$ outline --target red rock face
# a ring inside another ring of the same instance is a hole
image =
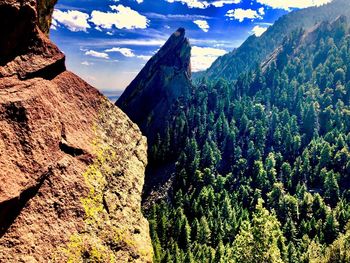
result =
[[[137,127],[116,107],[112,104],[94,88],[72,73],[65,70],[64,56],[37,26],[36,1],[0,0],[0,77],[0,262],[64,262],[68,260],[79,262],[89,258],[98,262],[152,262],[152,249],[148,231],[148,224],[141,213],[141,194],[144,178],[144,172],[147,161],[146,150],[146,141]]]
[[[0,261],[6,262],[27,261],[34,253],[33,259],[40,261],[49,260],[54,248],[68,241],[70,234],[83,229],[84,210],[79,201],[88,191],[82,175],[88,164],[75,157],[68,155],[59,148],[63,133],[76,144],[88,146],[88,141],[93,139],[93,133],[88,133],[83,129],[92,126],[91,120],[97,115],[93,108],[81,107],[80,103],[71,108],[77,101],[72,101],[70,94],[73,90],[61,90],[69,86],[57,85],[57,81],[72,79],[79,80],[72,73],[63,73],[52,82],[41,79],[33,79],[26,81],[22,81],[14,79],[0,79],[0,87],[7,87],[0,90],[1,101],[0,106],[1,125],[0,140],[0,182],[0,215],[1,221]],[[70,113],[64,115],[60,112],[70,110]],[[86,126],[77,126],[83,122]],[[78,116],[83,112],[86,116]],[[82,90],[81,97],[86,91]],[[81,88],[88,88],[86,84]],[[69,104],[63,102],[71,100]],[[90,152],[87,146],[85,151]]]

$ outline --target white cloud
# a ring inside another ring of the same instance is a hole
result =
[[[81,64],[85,66],[89,66],[94,65],[94,63],[86,61],[83,61]]]
[[[194,23],[201,29],[205,32],[208,32],[210,27],[209,26],[206,20],[196,20],[192,22]]]
[[[89,50],[85,52],[85,55],[94,57],[98,58],[109,59],[109,55],[107,53],[94,51],[95,50]]]
[[[150,59],[151,59],[152,56],[142,55],[135,55],[135,54],[132,49],[127,48],[113,47],[114,48],[106,49],[105,51],[106,53],[117,52],[121,54],[126,57],[136,57],[142,60],[147,61]]]
[[[50,29],[53,30],[57,30],[58,24],[56,20],[54,19],[52,19],[51,24],[51,25]]]
[[[171,3],[178,2],[182,2],[180,3],[185,4],[190,8],[199,8],[203,9],[208,7],[209,5],[207,1],[195,0],[166,0],[167,2]]]
[[[79,11],[73,10],[63,11],[56,9],[55,9],[53,13],[53,18],[56,24],[55,26],[57,29],[57,23],[63,24],[65,26],[71,31],[75,32],[80,31],[84,31],[85,33],[89,27],[90,29],[90,25],[88,23],[89,15],[85,13]]]
[[[199,8],[203,9],[207,8],[211,6],[218,7],[223,7],[223,5],[228,4],[237,4],[241,2],[241,0],[216,0],[212,1],[200,0],[165,0],[170,3],[179,2],[183,4],[185,4],[190,8]]]
[[[223,55],[227,53],[227,51],[220,49],[208,47],[203,47],[193,46],[191,52],[191,61],[192,71],[195,72],[201,71],[205,70],[211,66],[211,65],[218,57]]]
[[[261,15],[265,15],[265,11],[264,7],[262,7],[258,9],[258,13]]]
[[[226,4],[237,4],[241,2],[241,0],[217,0],[219,1],[215,1],[210,4],[216,7],[222,7]]]
[[[253,33],[258,37],[259,37],[269,28],[267,27],[262,27],[258,25],[256,25],[252,30]]]
[[[126,57],[135,57],[135,55],[131,49],[127,48],[114,47],[110,49],[107,49],[104,51],[108,53],[113,52],[117,52],[121,54]]]
[[[151,59],[152,57],[153,56],[139,55],[138,54],[137,58],[147,61]]]
[[[332,2],[332,0],[257,0],[258,3],[269,6],[276,9],[282,9],[289,10],[292,8],[304,8],[314,6],[319,6]]]
[[[82,51],[86,51],[90,49],[106,49],[106,47],[120,47],[135,48],[142,46],[147,47],[151,47],[155,50],[159,47],[163,46],[168,39],[168,35],[167,38],[156,38],[152,39],[146,38],[130,39],[120,39],[107,37],[105,38],[88,38],[80,39],[79,41],[75,40],[70,40],[69,43],[73,45],[77,45],[82,47]],[[219,39],[205,38],[191,38],[191,44],[198,46],[209,46],[213,47],[222,46],[229,50],[239,47],[246,39],[245,38],[237,39],[217,40]],[[272,24],[262,23],[255,23],[264,26],[269,26]]]
[[[245,9],[239,8],[237,9],[229,10],[226,14],[225,16],[229,17],[231,19],[235,19],[241,21],[239,22],[243,22],[245,18],[246,19],[252,19],[250,20],[259,19],[263,19],[263,17],[255,10],[249,9]]]
[[[110,29],[114,26],[119,29],[134,29],[138,28],[143,29],[147,28],[149,21],[146,17],[140,14],[136,11],[122,5],[117,6],[113,5],[109,7],[115,12],[105,12],[94,10],[91,15],[91,19],[89,21],[93,23],[98,27],[106,29]]]

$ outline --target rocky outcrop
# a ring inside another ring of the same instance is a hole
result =
[[[38,24],[37,5],[41,13],[41,5],[29,0],[0,0],[0,35],[0,127],[0,262],[152,262],[152,249],[147,220],[141,214],[141,195],[147,158],[146,140],[136,125],[132,123],[124,113],[112,104],[94,88],[72,73],[65,70],[64,56],[39,28]]]
[[[162,129],[167,118],[168,113],[175,101],[187,96],[191,90],[191,66],[190,62],[191,52],[191,47],[189,41],[185,36],[185,29],[179,28],[168,40],[160,50],[150,59],[142,70],[126,89],[116,103],[134,122],[138,124],[142,131],[148,138],[150,144],[154,137],[156,130]]]

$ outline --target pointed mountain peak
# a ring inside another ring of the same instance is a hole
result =
[[[152,66],[157,65],[163,65],[172,66],[178,70],[183,70],[187,74],[190,79],[191,75],[191,66],[190,62],[191,54],[191,48],[189,40],[185,36],[185,29],[181,27],[175,31],[157,53],[154,55],[141,72],[145,70],[153,70]]]
[[[178,36],[184,36],[185,34],[185,29],[181,27],[179,28],[178,29],[174,34]]]
[[[189,93],[191,89],[191,65],[190,61],[191,57],[191,48],[189,40],[185,36],[185,28],[179,28],[174,32],[156,54],[149,60],[141,71],[128,87],[116,103],[123,111],[127,113],[130,118],[139,125],[142,131],[147,135],[150,130],[154,131],[155,126],[159,128],[163,126],[162,121],[166,120],[166,111],[170,109],[172,105],[176,100]]]

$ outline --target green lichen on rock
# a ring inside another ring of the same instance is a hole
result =
[[[128,199],[129,192],[127,187],[122,190],[123,186],[115,187],[120,184],[124,184],[123,180],[128,180],[131,178],[123,178],[127,167],[124,159],[123,150],[120,143],[110,143],[111,134],[115,132],[116,125],[110,120],[110,116],[114,116],[113,112],[115,107],[103,99],[99,118],[94,128],[97,137],[93,143],[94,149],[95,161],[91,164],[83,175],[89,190],[87,197],[80,199],[85,212],[84,222],[86,227],[82,233],[77,233],[71,236],[70,241],[66,246],[59,249],[57,262],[63,259],[68,262],[131,262],[149,262],[149,259],[153,252],[146,242],[144,247],[136,240],[134,231],[129,231],[135,226],[127,223],[130,218],[121,219],[127,214],[118,214],[121,210],[128,209],[120,199]],[[136,213],[140,214],[140,223],[144,220],[139,209]],[[130,210],[136,210],[132,206]]]

